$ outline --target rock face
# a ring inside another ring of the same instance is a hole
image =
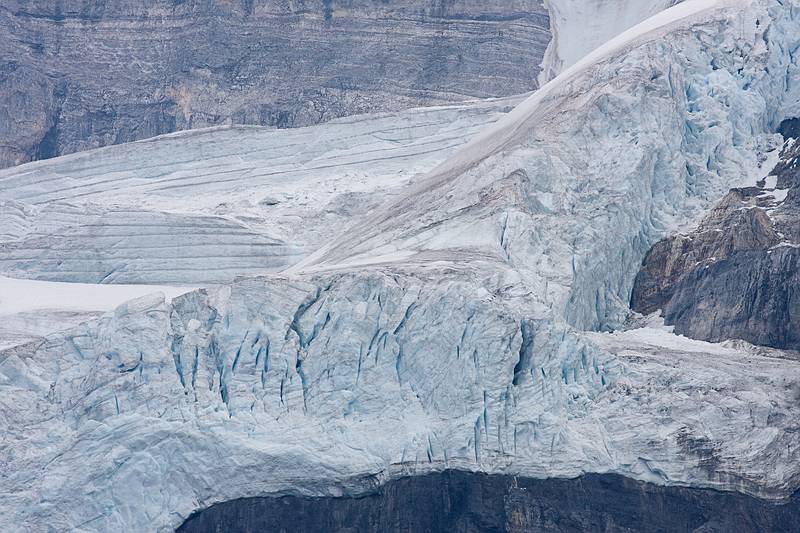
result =
[[[180,533],[249,532],[398,532],[405,531],[452,532],[567,532],[694,531],[715,532],[796,531],[800,526],[800,494],[781,505],[738,494],[706,490],[660,486],[634,481],[615,475],[588,475],[572,480],[539,480],[453,471],[443,473],[399,479],[359,498],[306,498],[292,496],[242,499],[215,505],[192,516],[176,530]]]
[[[800,204],[800,146],[791,136],[782,149],[779,162],[767,178],[759,182],[757,187],[732,190],[704,219],[696,231],[686,235],[676,235],[658,242],[647,254],[633,288],[631,306],[633,310],[647,314],[662,309],[667,324],[674,325],[677,333],[704,340],[715,341],[738,338],[757,344],[779,348],[800,349]],[[796,132],[797,119],[784,121],[779,130],[787,136]]]
[[[520,94],[536,88],[540,65],[550,39],[548,14],[541,0],[490,1],[378,0],[303,0],[291,2],[264,0],[171,1],[105,0],[13,0],[0,7],[0,155],[0,167],[191,128],[230,123],[287,127],[314,124],[341,116],[482,97]]]

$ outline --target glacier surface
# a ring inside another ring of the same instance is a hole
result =
[[[624,1],[592,0],[545,0],[549,13],[552,39],[545,53],[539,78],[541,86],[563,71],[576,63],[595,49],[637,24],[680,2],[682,0],[646,0]]]
[[[712,344],[678,337],[654,323],[628,330],[628,295],[643,254],[656,240],[698,218],[733,185],[754,180],[776,141],[774,131],[783,118],[800,114],[797,51],[800,47],[800,4],[795,0],[688,0],[625,32],[564,72],[375,210],[287,271],[193,291],[166,301],[162,294],[144,296],[70,330],[0,351],[0,423],[7,429],[0,444],[0,529],[111,530],[171,530],[198,508],[237,497],[289,493],[312,495],[355,494],[393,477],[452,468],[540,477],[571,477],[586,472],[613,472],[651,482],[736,490],[768,498],[782,498],[800,488],[800,362],[796,354],[732,343]]]
[[[278,271],[298,261],[352,221],[397,194],[409,182],[433,168],[478,131],[513,108],[522,98],[515,97],[346,118],[313,127],[282,130],[252,127],[220,128],[172,134],[141,142],[119,145],[24,165],[0,171],[0,272],[14,277],[88,283],[208,284],[232,281],[236,276]]]

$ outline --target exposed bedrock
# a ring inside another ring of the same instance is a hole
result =
[[[457,471],[399,479],[360,497],[310,498],[292,496],[239,499],[215,505],[192,516],[176,530],[181,533],[284,531],[309,532],[388,532],[411,531],[446,532],[561,532],[702,531],[706,532],[795,531],[800,527],[800,494],[783,503],[768,502],[740,494],[678,487],[664,487],[635,481],[616,475],[588,475],[575,479],[554,479],[540,480]]]
[[[800,349],[800,167],[800,146],[790,137],[782,148],[780,160],[768,177],[758,183],[758,187],[734,189],[707,215],[696,230],[688,234],[672,236],[659,242],[648,251],[634,285],[631,307],[640,313],[651,313],[661,309],[667,324],[674,325],[677,333],[708,341],[719,341],[731,338],[740,338],[756,344],[789,349]],[[797,119],[784,121],[779,130],[786,135],[793,134],[797,126]]]
[[[0,168],[95,147],[141,139],[173,131],[230,123],[287,127],[314,124],[341,116],[483,97],[519,94],[535,89],[543,55],[550,41],[549,18],[541,0],[492,1],[378,0],[302,0],[288,3],[273,0],[153,1],[12,0],[0,6],[0,142]]]

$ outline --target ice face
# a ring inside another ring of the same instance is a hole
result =
[[[0,449],[2,529],[170,529],[193,510],[217,501],[266,493],[351,494],[388,477],[452,468],[546,477],[609,471],[663,484],[690,484],[781,498],[798,488],[800,434],[791,430],[798,417],[799,363],[782,353],[679,339],[658,328],[610,334],[584,331],[618,323],[642,254],[654,240],[698,215],[759,161],[758,154],[783,116],[797,114],[797,87],[798,5],[766,1],[687,2],[621,37],[563,74],[417,183],[412,192],[359,224],[286,275],[240,280],[215,290],[194,291],[167,303],[153,296],[135,300],[96,321],[38,343],[4,351],[0,357],[1,414],[9,445]]]
[[[750,182],[782,116],[791,116],[800,101],[795,85],[774,84],[774,77],[794,79],[798,68],[790,56],[775,52],[796,46],[791,9],[745,2],[685,2],[636,27],[562,74],[422,179],[406,196],[376,213],[301,264],[296,271],[328,270],[369,263],[446,261],[457,264],[477,253],[485,262],[512,266],[532,295],[546,309],[580,329],[612,328],[626,311],[632,282],[644,253],[658,238],[692,222],[736,184]]]
[[[176,298],[168,306],[158,295],[133,300],[97,321],[33,345],[4,352],[0,370],[6,439],[17,444],[3,449],[3,527],[103,530],[172,528],[196,508],[237,497],[286,492],[315,495],[355,494],[384,478],[453,468],[541,477],[575,476],[585,471],[614,472],[663,484],[685,484],[740,490],[768,497],[780,497],[796,488],[799,441],[788,428],[800,414],[794,397],[800,389],[799,362],[760,355],[756,351],[680,339],[658,328],[613,334],[586,334],[533,317],[523,298],[510,298],[488,279],[471,279],[446,267],[439,269],[328,275],[309,281],[269,278],[242,280],[217,292],[197,291]]]

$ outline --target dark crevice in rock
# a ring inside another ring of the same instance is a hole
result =
[[[358,497],[311,498],[294,496],[248,498],[221,503],[192,515],[177,531],[185,533],[238,532],[503,532],[676,532],[699,531],[707,532],[800,531],[800,494],[784,502],[771,502],[740,494],[704,489],[659,486],[636,481],[617,475],[586,475],[572,480],[558,479],[538,480],[508,476],[449,471],[395,480]]]

